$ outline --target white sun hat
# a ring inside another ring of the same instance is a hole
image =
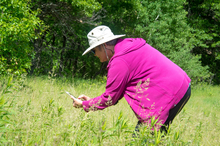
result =
[[[115,39],[118,38],[125,36],[126,35],[114,35],[109,27],[102,25],[97,27],[96,27],[89,32],[87,36],[89,43],[90,47],[81,55],[84,55],[90,51],[94,48],[102,44]]]

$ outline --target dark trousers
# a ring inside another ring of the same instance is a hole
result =
[[[187,91],[184,96],[180,101],[174,108],[170,109],[169,114],[169,115],[163,126],[162,125],[160,129],[161,133],[163,130],[166,134],[167,132],[167,130],[169,126],[172,122],[176,115],[178,115],[178,114],[182,109],[189,99],[191,95],[191,87],[190,85]],[[139,129],[142,124],[139,120],[135,128],[136,133],[137,132],[139,132]]]

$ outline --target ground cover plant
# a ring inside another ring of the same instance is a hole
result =
[[[0,139],[1,145],[108,145],[141,145],[145,144],[150,145],[219,145],[220,125],[219,113],[220,105],[220,86],[200,85],[192,86],[192,95],[189,101],[180,114],[176,118],[171,126],[167,135],[163,137],[163,133],[155,132],[153,136],[150,131],[145,127],[141,128],[138,138],[132,138],[132,136],[137,120],[126,101],[123,98],[117,105],[107,108],[102,111],[91,112],[87,113],[82,109],[76,109],[72,107],[72,101],[64,91],[68,91],[78,97],[82,93],[91,97],[95,97],[101,94],[105,89],[105,79],[90,80],[70,79],[67,78],[57,79],[45,76],[46,77],[35,77],[21,78],[18,80],[10,78],[1,78],[0,82],[1,104],[1,124]]]

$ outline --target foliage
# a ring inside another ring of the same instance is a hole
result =
[[[213,0],[201,1],[203,0],[192,1],[186,1],[189,2],[185,6],[185,8],[188,12],[187,19],[188,17],[188,22],[193,29],[193,34],[195,39],[193,45],[194,45],[193,52],[195,54],[201,54],[202,58],[201,59],[203,65],[207,65],[210,67],[210,71],[214,74],[213,79],[214,83],[219,84],[220,82],[220,57],[219,59],[220,53],[220,35],[219,37],[220,29],[220,1]]]
[[[12,73],[18,75],[26,71],[24,70],[29,68],[31,64],[31,60],[30,56],[32,56],[33,55],[31,41],[37,37],[35,30],[39,28],[42,24],[42,23],[37,16],[38,12],[39,11],[32,11],[29,7],[28,0],[21,0],[23,1],[15,0],[1,0],[0,3],[0,12],[1,10],[0,17],[0,53],[0,74],[8,74]]]
[[[105,88],[105,83],[101,83],[96,80],[81,80],[66,78],[56,79],[44,76],[45,77],[36,77],[26,78],[23,83],[23,86],[9,94],[4,94],[5,99],[12,102],[7,102],[6,106],[13,110],[14,114],[10,115],[10,121],[16,124],[8,124],[6,131],[0,136],[6,139],[2,145],[90,145],[142,145],[146,144],[151,145],[218,145],[220,141],[219,140],[220,122],[218,117],[220,116],[219,109],[220,105],[219,98],[220,90],[219,86],[200,85],[192,86],[192,96],[186,105],[180,113],[174,120],[170,127],[169,132],[167,135],[155,131],[154,135],[152,135],[152,131],[145,127],[140,128],[139,138],[131,138],[138,120],[124,98],[117,105],[109,107],[104,110],[100,111],[86,113],[83,109],[76,109],[72,107],[72,101],[64,91],[66,90],[77,96],[83,93],[84,94],[93,97],[101,94]],[[4,80],[0,80],[1,86]]]
[[[103,68],[103,64],[99,64],[98,60],[94,60],[94,57],[90,55],[80,57],[82,53],[88,46],[86,35],[92,28],[99,24],[101,24],[109,26],[115,34],[122,34],[126,33],[128,37],[142,37],[151,45],[163,53],[187,72],[194,82],[203,80],[207,81],[210,75],[206,67],[202,67],[199,60],[200,56],[191,54],[193,47],[195,38],[191,32],[191,29],[187,23],[186,17],[187,13],[183,8],[185,1],[181,0],[175,1],[175,2],[168,0],[160,2],[147,1],[109,1],[93,1],[86,3],[82,2],[80,7],[78,7],[78,3],[70,3],[70,1],[62,1],[52,2],[48,1],[43,5],[38,0],[34,6],[35,7],[39,8],[43,11],[39,16],[49,27],[45,34],[35,42],[35,48],[37,53],[33,61],[33,65],[30,73],[41,74],[46,74],[49,72],[61,76],[91,77],[100,72],[99,69]],[[96,3],[96,7],[90,7],[89,4],[93,4]],[[88,9],[88,13],[83,12]]]
[[[103,75],[107,72],[104,69],[107,63],[99,63],[99,60],[92,55],[80,56],[88,46],[86,34],[94,27],[101,24],[109,26],[115,34],[126,34],[126,37],[142,37],[151,45],[157,49],[187,72],[193,82],[204,81],[212,81],[211,74],[208,69],[214,74],[214,80],[217,84],[219,73],[219,36],[217,35],[219,32],[219,2],[210,0],[205,2],[201,1],[189,2],[186,0],[179,0],[175,1],[167,0],[162,1],[142,0],[119,0],[121,1],[113,0],[91,0],[87,1],[83,0],[58,0],[54,1],[50,0],[32,0],[31,2],[27,0],[21,2],[17,1],[8,1],[4,0],[0,3],[7,7],[1,7],[2,12],[0,17],[4,18],[0,22],[1,46],[0,65],[1,73],[8,73],[17,71],[24,72],[27,70],[30,75],[46,75],[66,77],[68,76],[84,78],[94,78],[99,74]],[[38,38],[36,34],[42,34]],[[46,28],[43,32],[41,28]]]
[[[9,117],[10,114],[11,116],[10,110],[7,106],[6,104],[7,104],[6,98],[4,97],[5,95],[6,94],[11,92],[11,89],[13,85],[13,78],[11,75],[8,79],[7,83],[4,78],[0,85],[2,90],[0,95],[0,144],[2,144],[6,142],[7,141],[3,135],[10,130],[8,127],[8,125],[12,123]]]
[[[29,74],[46,74],[50,73],[55,74],[59,76],[76,76],[80,77],[91,76],[95,73],[99,66],[94,61],[91,55],[81,57],[83,52],[88,46],[87,40],[86,36],[89,30],[97,24],[95,21],[100,18],[95,12],[102,7],[95,0],[85,1],[78,0],[76,1],[66,0],[50,1],[34,0],[32,5],[33,9],[38,8],[42,10],[38,17],[49,27],[42,36],[42,37],[36,40],[34,46],[36,54],[32,61],[32,66]],[[96,69],[93,67],[96,66]]]
[[[151,45],[157,49],[187,72],[190,77],[194,83],[201,80],[206,81],[210,78],[210,74],[207,69],[209,67],[202,67],[201,64],[199,55],[195,56],[191,52],[193,48],[195,38],[191,32],[191,29],[187,23],[186,17],[187,13],[183,8],[185,1],[183,0],[172,1],[168,0],[162,1],[152,1],[147,0],[143,1],[123,1],[117,2],[103,1],[103,7],[106,11],[104,19],[102,20],[103,24],[109,25],[114,30],[117,32],[122,33],[126,32],[127,37],[141,37],[145,39],[147,43]]]

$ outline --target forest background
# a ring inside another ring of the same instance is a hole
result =
[[[155,1],[149,0],[25,0],[0,0],[0,144],[5,145],[122,145],[142,145],[148,139],[148,144],[175,145],[219,145],[219,110],[220,104],[219,100],[220,88],[220,4],[219,0],[161,0]],[[159,133],[155,134],[152,139],[150,131],[143,131],[140,139],[132,140],[131,134],[137,122],[132,111],[124,100],[120,101],[117,105],[102,111],[87,114],[82,110],[73,109],[70,99],[65,97],[64,89],[76,95],[85,94],[93,98],[105,91],[106,69],[107,62],[102,63],[90,53],[84,56],[81,55],[89,46],[86,34],[97,25],[106,25],[110,27],[114,34],[126,34],[126,37],[141,37],[149,44],[158,50],[186,71],[192,80],[192,97],[172,125],[170,133],[164,137]]]
[[[214,84],[220,84],[220,13],[220,1],[216,0],[198,0],[194,1],[186,0],[160,0],[156,1],[148,0],[52,0],[0,0],[0,75],[5,75],[10,74],[19,75],[26,73],[29,75],[39,76],[48,74],[59,77],[71,77],[88,79],[106,75],[105,67],[108,63],[100,63],[98,59],[91,54],[83,56],[81,55],[88,46],[87,33],[93,28],[99,25],[106,25],[110,27],[114,34],[126,34],[126,37],[140,37],[146,40],[152,46],[157,49],[186,71],[194,83],[202,81]]]

